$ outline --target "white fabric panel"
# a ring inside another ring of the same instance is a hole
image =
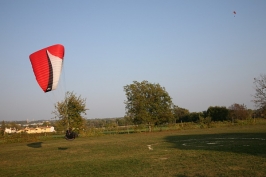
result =
[[[63,59],[62,59],[58,57],[53,55],[47,50],[47,52],[51,62],[53,71],[53,79],[52,90],[55,90],[57,87],[59,80],[62,68]]]

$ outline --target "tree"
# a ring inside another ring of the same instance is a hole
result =
[[[189,117],[189,122],[198,122],[199,120],[202,115],[202,113],[200,112],[191,112],[188,117]]]
[[[1,135],[4,135],[6,126],[4,119],[1,124]]]
[[[72,92],[67,92],[65,98],[62,102],[57,102],[55,105],[55,111],[51,112],[56,115],[54,117],[59,119],[57,126],[61,126],[68,129],[71,128],[75,129],[73,130],[75,131],[79,131],[79,130],[84,128],[86,121],[83,115],[86,115],[86,111],[89,109],[86,109],[86,99],[81,98],[81,96],[78,96],[78,97]]]
[[[248,110],[244,104],[240,105],[242,104],[240,104],[235,103],[231,105],[228,109],[229,109],[229,113],[230,117],[232,120],[233,122],[236,119],[241,120],[248,119],[250,116],[250,114]]]
[[[158,84],[152,84],[147,81],[138,82],[133,80],[133,84],[128,85],[124,86],[124,90],[127,98],[127,101],[124,102],[126,106],[125,105],[126,111],[126,117],[132,120],[133,123],[138,124],[143,124],[156,125],[165,123],[170,122],[174,120],[173,109],[173,104],[170,96],[166,91],[164,87],[162,87]]]
[[[207,115],[211,118],[212,121],[223,121],[228,119],[229,111],[226,107],[222,107],[216,106],[214,107],[210,106],[207,111]]]
[[[21,129],[21,125],[20,125],[15,122],[11,122],[10,125],[10,127],[17,129],[15,130],[20,130]]]
[[[174,116],[176,121],[180,121],[185,122],[190,113],[188,112],[190,111],[184,108],[179,107],[175,105],[174,108]]]
[[[259,112],[265,112],[266,108],[266,77],[265,73],[264,75],[261,74],[259,78],[254,78],[254,82],[253,82],[255,86],[255,91],[256,91],[255,93],[253,102],[254,102],[256,107],[261,111]]]
[[[44,121],[42,125],[43,126],[49,126],[50,122],[48,121]]]

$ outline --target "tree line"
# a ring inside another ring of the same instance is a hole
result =
[[[229,121],[234,122],[238,120],[245,120],[257,117],[263,117],[266,109],[266,95],[265,91],[266,85],[266,75],[262,75],[259,77],[254,79],[255,90],[256,92],[253,101],[258,109],[254,110],[248,109],[245,104],[233,103],[230,107],[220,106],[210,106],[206,111],[198,112],[189,112],[189,110],[173,104],[172,99],[164,87],[157,83],[151,83],[145,80],[141,82],[135,81],[131,84],[124,86],[124,91],[127,99],[124,102],[126,111],[124,118],[106,119],[101,119],[87,120],[87,126],[94,127],[122,126],[131,125],[137,125],[144,124],[150,126],[154,126],[173,123],[188,122],[200,122],[223,121]],[[78,100],[74,103],[66,100],[56,105],[58,115],[57,116],[60,120],[60,122],[66,125],[66,122],[70,123],[72,121],[81,123],[79,127],[84,123],[83,118],[79,113],[85,113],[85,99],[81,99],[81,97],[76,97],[72,91],[69,96]],[[72,104],[72,106],[68,105],[67,108],[69,110],[78,108],[81,110],[71,111],[78,113],[69,115],[64,117],[65,111],[61,111],[62,107],[67,104]],[[73,104],[81,104],[83,106],[73,106]],[[76,122],[76,126],[78,126]]]
[[[83,130],[89,127],[112,127],[117,126],[140,125],[140,124],[144,125],[153,126],[176,123],[187,122],[203,122],[208,123],[212,121],[230,121],[234,122],[238,120],[245,120],[253,118],[262,117],[266,116],[266,75],[261,75],[258,78],[254,78],[255,94],[252,101],[254,102],[257,109],[255,110],[248,109],[245,104],[233,103],[230,107],[220,106],[210,106],[206,111],[198,112],[189,112],[189,110],[173,104],[172,99],[164,87],[163,87],[158,83],[151,83],[145,80],[141,82],[135,81],[131,84],[124,86],[124,91],[127,99],[124,101],[125,107],[125,116],[121,118],[105,119],[91,119],[87,120],[85,117],[87,109],[86,106],[86,100],[72,92],[67,92],[64,100],[55,104],[55,110],[52,112],[57,120],[55,127],[59,130],[63,131],[69,128],[73,128],[77,131]]]
[[[233,121],[244,120],[259,117],[263,117],[266,112],[266,75],[260,75],[260,77],[254,79],[255,91],[254,100],[252,100],[257,108],[256,110],[248,109],[245,104],[233,103],[230,107],[220,106],[210,106],[206,111],[198,112],[189,112],[189,110],[173,104],[172,99],[164,87],[157,83],[151,83],[145,80],[141,82],[135,81],[131,84],[124,86],[124,91],[127,99],[124,101],[125,107],[125,116],[121,118],[109,119],[100,120],[100,119],[87,120],[81,115],[86,113],[85,99],[81,99],[81,95],[77,97],[73,92],[68,92],[68,95],[63,102],[58,102],[55,107],[57,109],[54,112],[59,120],[58,122],[65,126],[72,126],[79,127],[81,130],[84,124],[95,127],[120,126],[146,124],[144,125],[154,126],[172,123],[189,122]]]

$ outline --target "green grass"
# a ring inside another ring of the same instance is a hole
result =
[[[4,144],[0,144],[0,176],[95,176],[99,177],[104,176],[136,176],[167,177],[171,176],[176,177],[203,177],[220,176],[224,177],[229,176],[254,176],[261,177],[266,176],[266,125],[245,125],[243,126],[224,127],[205,129],[197,129],[155,132],[149,133],[119,134],[85,138],[78,138],[73,141],[67,141],[63,139],[49,140],[36,142]]]

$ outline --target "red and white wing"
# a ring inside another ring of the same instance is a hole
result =
[[[36,79],[39,85],[45,93],[56,89],[59,81],[63,64],[64,52],[64,46],[60,44],[57,44],[52,46],[45,48],[33,53],[29,56]]]

